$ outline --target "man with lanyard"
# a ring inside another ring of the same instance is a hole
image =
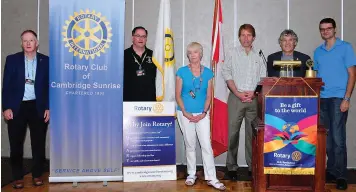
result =
[[[41,54],[37,52],[38,45],[37,34],[31,30],[26,30],[21,35],[23,52],[20,52],[7,56],[4,71],[2,95],[2,105],[3,115],[8,124],[8,133],[10,144],[10,155],[12,172],[14,181],[13,188],[18,189],[24,187],[23,177],[24,177],[22,161],[23,157],[23,150],[27,127],[29,124],[32,152],[33,159],[32,176],[33,186],[39,186],[44,184],[41,178],[43,172],[43,168],[45,160],[45,144],[47,125],[50,116],[49,111],[49,60],[48,56]]]
[[[326,149],[328,160],[327,159],[326,178],[327,181],[336,180],[336,188],[340,190],[347,190],[347,159],[346,136],[346,122],[350,105],[350,100],[352,92],[354,88],[356,77],[355,70],[356,60],[354,51],[351,44],[336,37],[336,24],[333,18],[325,18],[320,21],[319,28],[321,36],[325,42],[314,50],[314,57],[315,63],[314,68],[317,72],[317,76],[320,77],[325,84],[322,88],[320,95],[321,99],[320,106],[320,120],[328,131]]]
[[[124,76],[123,99],[125,101],[156,101],[156,85],[155,87],[156,71],[157,69],[152,60],[153,51],[146,47],[147,37],[147,30],[141,26],[137,26],[132,31],[132,41],[133,43],[131,47],[126,49],[124,53]]]

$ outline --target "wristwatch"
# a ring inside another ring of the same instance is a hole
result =
[[[350,97],[344,97],[343,100],[350,101]]]
[[[207,114],[207,112],[205,111],[201,112]]]

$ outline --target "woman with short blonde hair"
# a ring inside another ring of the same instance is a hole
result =
[[[224,184],[219,182],[216,176],[216,172],[214,162],[213,151],[211,146],[210,133],[210,123],[209,110],[212,97],[212,84],[213,72],[208,68],[201,65],[201,61],[203,54],[203,47],[198,42],[192,42],[187,47],[187,56],[189,60],[189,64],[180,68],[177,72],[176,77],[176,84],[175,95],[178,106],[178,111],[177,115],[179,124],[183,135],[186,149],[188,177],[185,182],[186,185],[190,186],[195,184],[196,178],[196,138],[197,136],[201,145],[205,180],[207,180],[207,184],[219,190],[226,190]]]

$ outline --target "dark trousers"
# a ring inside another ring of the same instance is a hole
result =
[[[10,144],[10,155],[12,171],[14,180],[18,180],[23,179],[24,174],[23,169],[23,151],[25,138],[27,129],[27,125],[29,125],[31,142],[32,154],[33,160],[32,175],[34,179],[41,176],[43,172],[43,168],[45,160],[45,144],[47,127],[47,123],[45,123],[43,118],[44,114],[38,114],[35,101],[25,101],[21,103],[20,110],[13,119],[8,121],[8,132]]]
[[[338,178],[347,179],[347,159],[346,136],[346,124],[348,113],[348,111],[344,112],[341,112],[340,107],[341,103],[343,99],[339,98],[322,98],[320,106],[320,115],[321,121],[325,126],[327,130],[327,144],[326,148],[327,154],[327,172],[328,172]]]

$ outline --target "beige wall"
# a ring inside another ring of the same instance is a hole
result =
[[[342,18],[342,11],[341,1],[331,0],[263,0],[222,0],[224,25],[223,29],[225,49],[233,46],[236,39],[236,31],[241,24],[250,23],[255,26],[257,35],[256,46],[263,49],[266,56],[271,53],[279,50],[277,39],[281,31],[289,25],[291,29],[295,30],[299,37],[298,50],[311,56],[315,47],[322,43],[318,30],[318,23],[324,17],[332,17],[336,20],[338,27],[338,35],[341,36],[341,21],[343,20],[343,39],[350,42],[356,47],[356,0],[343,0],[344,4],[343,19]],[[204,54],[203,61],[209,66],[212,23],[214,0],[171,0],[172,18],[172,26],[174,34],[176,63],[177,68],[187,62],[185,55],[185,46],[192,41],[199,41],[204,47]],[[20,50],[19,43],[19,36],[22,30],[30,28],[37,31],[37,0],[2,0],[2,68],[3,70],[5,56]],[[126,0],[125,41],[125,47],[129,47],[131,43],[131,34],[132,26],[142,25],[148,29],[149,35],[147,46],[153,48],[157,22],[159,4],[160,0]],[[356,146],[356,140],[352,138],[356,136],[356,119],[351,117],[356,116],[356,94],[352,98],[347,130],[348,160],[348,167],[356,167],[356,154],[351,152]],[[48,55],[48,0],[40,0],[40,16],[39,21],[40,51]],[[185,163],[184,145],[178,124],[176,129],[177,137],[177,164]],[[9,156],[9,148],[6,124],[2,121],[1,137],[2,141],[2,156]],[[215,159],[216,164],[225,165],[226,153]],[[29,139],[27,138],[25,149],[25,157],[31,157]],[[244,156],[244,149],[240,148],[239,164],[245,165]],[[197,151],[198,163],[202,163],[201,158],[201,153]],[[240,142],[244,144],[244,131],[242,131]]]
[[[355,140],[356,132],[356,92],[354,88],[354,92],[353,95],[351,99],[351,107],[348,118],[347,127],[347,135],[348,157],[348,166],[352,167],[356,167],[356,155],[355,151],[356,147],[356,138]],[[354,50],[356,50],[356,11],[355,13],[356,5],[356,1],[354,0],[344,0],[344,40],[348,41],[348,42],[352,43]]]

